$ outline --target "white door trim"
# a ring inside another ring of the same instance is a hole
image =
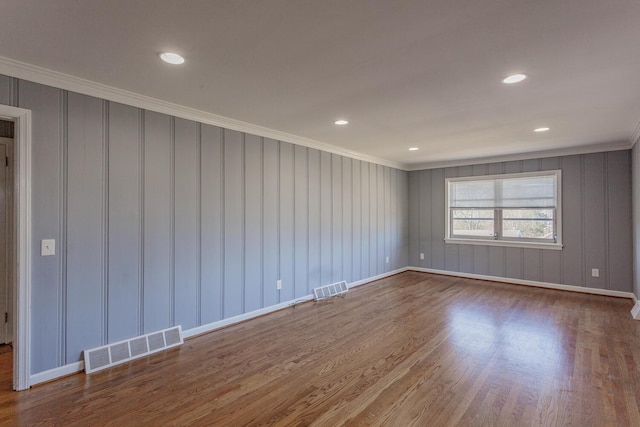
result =
[[[12,120],[15,124],[14,146],[15,150],[14,187],[14,214],[15,222],[14,249],[15,287],[14,308],[15,318],[13,336],[14,365],[13,372],[13,390],[24,390],[30,388],[30,331],[31,249],[31,110],[3,105],[0,105],[0,117]]]

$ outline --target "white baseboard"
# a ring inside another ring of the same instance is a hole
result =
[[[357,287],[365,284],[392,276],[409,270],[409,267],[404,267],[395,270],[371,277],[361,280],[349,283],[348,285],[350,289],[351,288]]]
[[[468,273],[456,272],[418,267],[407,267],[407,270],[430,273],[451,276],[475,279],[491,281],[512,284],[529,286],[582,293],[627,298],[631,299],[635,301],[635,296],[632,292],[627,292],[578,286],[526,280],[483,275]]]
[[[183,338],[187,339],[193,337],[200,335],[237,323],[277,311],[299,303],[308,301],[313,299],[313,295],[305,295],[305,296],[260,309],[238,315],[203,325],[183,331]]]
[[[636,301],[633,308],[632,307],[631,314],[634,320],[640,320],[640,302]]]
[[[73,374],[80,372],[84,370],[84,361],[79,361],[56,368],[41,372],[30,376],[30,384],[31,386],[49,381]]]

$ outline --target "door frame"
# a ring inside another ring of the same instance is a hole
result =
[[[30,347],[31,331],[30,327],[31,257],[31,159],[32,119],[30,110],[0,104],[0,118],[7,119],[15,123],[14,148],[14,205],[13,210],[14,222],[13,239],[14,263],[13,304],[14,319],[13,332],[13,389],[17,391],[28,389],[30,385]]]

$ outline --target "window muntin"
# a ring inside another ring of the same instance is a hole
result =
[[[465,241],[480,243],[484,241],[494,244],[501,242],[520,242],[525,246],[538,243],[561,246],[560,231],[560,171],[546,171],[530,173],[497,175],[481,177],[447,178],[447,240],[459,243]]]

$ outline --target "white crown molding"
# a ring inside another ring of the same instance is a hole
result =
[[[574,147],[514,154],[479,158],[450,160],[431,162],[427,162],[411,165],[406,165],[405,170],[410,171],[441,168],[482,164],[543,158],[585,154],[625,150],[633,148],[633,140],[587,145]],[[640,128],[634,133],[636,140],[640,135]]]
[[[324,151],[354,159],[369,162],[402,170],[406,170],[406,165],[401,163],[386,160],[354,152],[329,144],[219,115],[169,102],[117,88],[37,66],[0,56],[0,73],[9,76],[66,90],[144,109],[202,123],[273,139]]]

